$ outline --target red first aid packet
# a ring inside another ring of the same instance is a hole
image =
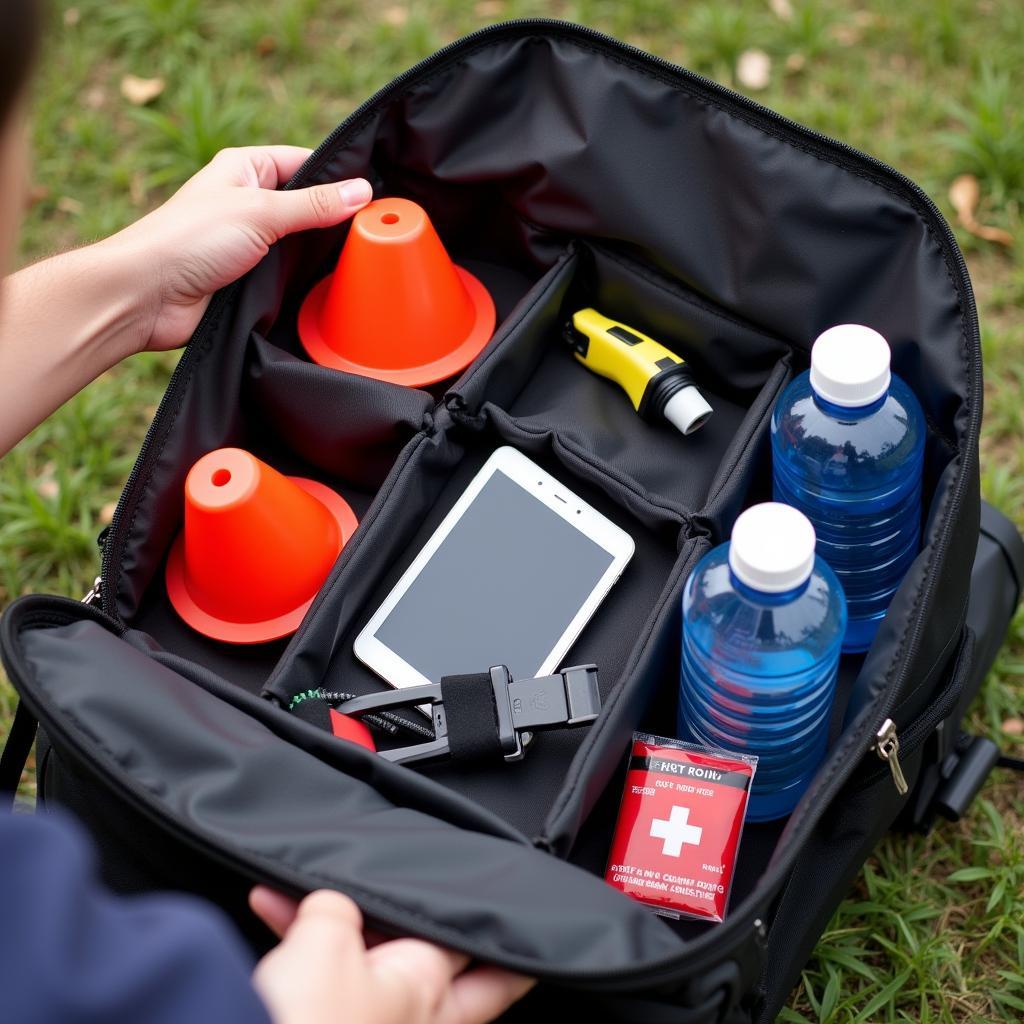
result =
[[[758,758],[711,749],[667,738],[638,733],[634,735],[623,795],[605,877],[608,883],[667,917],[688,916],[718,922],[724,919],[751,785]]]

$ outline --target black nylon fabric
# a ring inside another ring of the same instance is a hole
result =
[[[315,153],[294,184],[367,174],[380,194],[402,194],[423,203],[453,255],[481,277],[497,298],[500,324],[491,344],[459,380],[421,392],[315,367],[303,357],[293,322],[298,303],[337,255],[345,229],[286,239],[241,283],[217,298],[186,354],[117,512],[105,554],[104,608],[127,622],[137,673],[151,679],[146,663],[173,668],[176,687],[196,687],[268,729],[278,743],[382,795],[399,812],[411,800],[454,831],[525,849],[526,839],[599,875],[618,797],[623,750],[636,724],[672,735],[679,664],[679,597],[687,572],[709,546],[725,538],[739,510],[770,495],[768,424],[772,403],[791,376],[805,368],[812,338],[836,321],[868,322],[890,339],[895,367],[920,397],[927,416],[924,544],[866,658],[844,658],[841,674],[850,703],[814,785],[789,820],[747,830],[728,920],[713,930],[689,922],[658,927],[687,958],[659,983],[638,980],[651,963],[633,944],[649,934],[638,918],[596,955],[634,967],[633,988],[647,985],[648,1001],[608,1005],[609,1019],[675,1019],[676,1001],[691,1006],[685,1020],[752,1020],[764,932],[771,969],[761,983],[763,1014],[780,1003],[828,913],[900,803],[880,781],[877,799],[841,795],[886,712],[904,729],[922,720],[949,675],[966,606],[979,517],[977,446],[981,401],[980,350],[972,296],[961,259],[938,213],[911,183],[862,156],[773,117],[732,94],[584,30],[548,22],[506,26],[456,45],[386,89]],[[636,559],[566,659],[599,662],[604,710],[592,727],[544,734],[521,764],[474,772],[443,764],[413,771],[387,766],[254,697],[258,692],[286,706],[295,693],[319,686],[368,693],[381,686],[351,655],[351,639],[488,453],[504,442],[529,454],[635,535]],[[362,524],[292,640],[246,652],[207,643],[178,622],[162,591],[162,560],[181,519],[181,484],[194,458],[222,444],[245,444],[280,468],[325,481],[350,500]],[[685,356],[716,411],[706,427],[689,439],[637,419],[622,393],[574,364],[560,337],[566,315],[587,303],[664,341]],[[474,875],[459,880],[457,931],[481,956],[497,942],[569,963],[531,934],[547,921],[487,902]],[[190,776],[172,746],[194,741],[183,711],[171,743],[142,705],[133,706],[134,744],[167,758],[168,788],[151,793],[168,816],[166,796],[186,791]],[[458,859],[437,831],[436,863],[409,883],[423,915],[404,918],[412,929],[457,912],[424,895]],[[50,628],[26,643],[56,691],[81,639]],[[270,871],[293,853],[306,864],[329,855],[316,834],[289,839],[274,832]],[[251,822],[216,809],[219,848],[230,849],[239,829],[267,836],[293,820]],[[116,668],[95,711],[97,741],[131,675],[112,653]],[[185,802],[181,821],[201,832],[212,824],[207,804]],[[1003,595],[1007,565],[994,559],[987,585]],[[297,891],[316,883],[312,872],[289,874]],[[75,802],[87,811],[95,786],[83,782]],[[367,844],[361,866],[379,880]],[[908,750],[911,774],[924,755]],[[378,835],[385,865],[392,847]],[[541,989],[541,1005],[562,1005]]]
[[[673,954],[679,943],[661,921],[604,884],[529,846],[447,824],[436,817],[390,803],[372,787],[279,740],[266,727],[132,649],[90,621],[62,627],[28,630],[20,641],[35,670],[35,693],[97,751],[97,767],[103,770],[127,766],[143,800],[159,800],[169,823],[176,817],[198,824],[204,841],[226,852],[240,849],[292,888],[309,878],[353,894],[379,924],[393,928],[421,918],[420,930],[461,949],[469,936],[489,934],[493,959],[550,976],[587,967],[609,971]],[[134,679],[128,692],[107,671],[113,659]],[[156,717],[163,727],[157,737],[148,726]],[[452,854],[457,850],[459,869],[452,872]]]

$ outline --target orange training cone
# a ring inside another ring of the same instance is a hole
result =
[[[407,386],[423,387],[456,375],[468,366],[490,339],[496,322],[493,299],[477,278],[452,262],[423,208],[403,198],[386,198],[372,202],[356,214],[335,272],[315,286],[301,306],[298,323],[299,336],[311,359],[322,365]]]
[[[166,567],[166,586],[171,603],[185,622],[202,634],[221,641],[242,644],[259,643],[281,638],[294,632],[358,522],[345,499],[317,481],[283,475],[242,449],[224,448],[210,452],[195,463],[185,481],[185,525],[172,547]]]

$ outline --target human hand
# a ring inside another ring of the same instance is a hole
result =
[[[492,1020],[529,991],[535,981],[495,967],[479,966],[466,970],[471,958],[416,939],[406,938],[383,941],[367,947],[360,910],[348,897],[331,890],[318,891],[298,902],[259,885],[250,894],[250,908],[283,940],[257,964],[252,981],[276,1024],[482,1024]]]
[[[312,151],[290,145],[225,149],[180,188],[167,202],[134,224],[98,245],[124,266],[130,267],[139,292],[138,329],[131,332],[135,350],[164,350],[183,345],[195,330],[214,292],[238,279],[257,264],[273,243],[292,232],[334,226],[348,219],[373,197],[370,183],[361,178],[281,192],[274,190],[292,176]]]

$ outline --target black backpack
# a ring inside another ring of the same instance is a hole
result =
[[[346,231],[311,232],[280,242],[250,275],[217,295],[177,366],[102,543],[102,574],[85,604],[43,595],[17,599],[2,618],[2,659],[22,699],[0,778],[13,790],[38,720],[40,803],[68,806],[95,834],[107,882],[126,892],[163,888],[195,891],[225,908],[258,949],[270,938],[245,910],[245,893],[257,879],[296,894],[327,885],[352,895],[378,930],[424,937],[542,979],[508,1020],[542,1009],[616,1021],[770,1021],[780,1009],[823,928],[876,842],[895,822],[926,828],[936,815],[962,815],[999,753],[989,741],[962,735],[958,724],[1001,642],[1024,578],[1024,549],[1013,525],[980,502],[978,442],[983,393],[978,321],[967,270],[949,227],[922,189],[894,170],[702,78],[583,27],[532,20],[487,28],[447,47],[395,79],[335,129],[290,186],[368,175],[378,195],[404,195],[424,205],[456,260],[474,270],[496,298],[500,327],[461,379],[434,394],[320,367],[306,359],[295,333],[298,303],[335,261]],[[727,535],[740,509],[770,496],[769,413],[784,384],[807,366],[809,342],[827,325],[869,322],[891,341],[895,369],[920,397],[927,419],[923,544],[866,656],[843,656],[829,754],[790,818],[745,827],[728,917],[719,925],[660,919],[602,881],[632,731],[674,734],[682,584],[698,558]],[[635,561],[581,636],[565,663],[598,663],[604,708],[592,727],[543,733],[520,764],[398,766],[331,735],[323,703],[292,698],[316,687],[365,694],[383,687],[352,655],[353,638],[490,451],[506,443],[526,453],[635,535]],[[224,445],[244,446],[280,469],[321,480],[346,496],[362,521],[297,632],[289,640],[253,647],[224,647],[189,630],[169,608],[162,565],[181,522],[183,478],[197,457]],[[685,355],[716,413],[692,438],[644,423],[610,385],[575,365],[561,335],[567,313],[588,304],[635,326]],[[904,797],[893,782],[893,757],[911,786]],[[878,739],[891,720],[899,753]]]

